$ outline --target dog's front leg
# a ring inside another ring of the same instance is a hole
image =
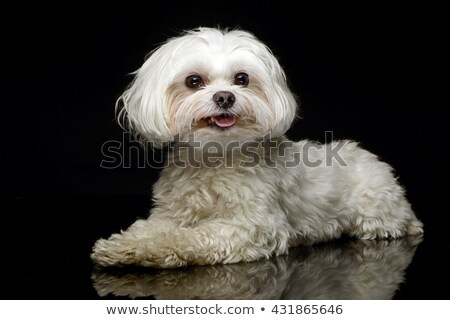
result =
[[[222,263],[233,263],[243,261],[252,261],[275,254],[282,254],[287,252],[288,237],[284,235],[279,235],[275,237],[264,230],[258,230],[254,227],[249,228],[223,220],[198,224],[194,227],[182,227],[177,222],[166,219],[151,219],[145,220],[139,220],[128,229],[120,234],[114,234],[107,240],[101,239],[96,242],[91,256],[94,262],[103,266],[113,266],[134,265],[164,268],[173,268],[188,265],[200,265]]]

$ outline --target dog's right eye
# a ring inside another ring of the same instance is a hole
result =
[[[194,89],[200,88],[203,84],[203,82],[202,78],[198,75],[191,75],[187,77],[185,81],[187,87]]]

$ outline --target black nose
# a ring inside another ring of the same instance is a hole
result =
[[[232,107],[235,101],[235,96],[232,92],[228,91],[219,91],[214,94],[213,99],[217,106],[221,107],[226,109]]]

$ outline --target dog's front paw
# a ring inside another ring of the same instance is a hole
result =
[[[98,240],[95,244],[91,256],[92,260],[98,265],[106,267],[111,266],[122,266],[131,265],[161,268],[175,268],[187,265],[186,259],[179,256],[173,248],[169,248],[163,243],[158,242],[156,239],[144,238],[139,238],[129,237],[128,234],[113,234],[108,240],[102,239]]]
[[[95,244],[91,255],[91,259],[97,264],[103,266],[121,266],[133,264],[136,264],[137,254],[137,249],[133,242],[128,243],[122,239],[121,240],[118,236],[114,237],[114,236],[107,240],[103,239],[99,239]]]

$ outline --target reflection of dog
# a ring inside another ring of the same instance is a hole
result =
[[[170,268],[191,264],[197,265],[250,261],[287,253],[290,246],[326,241],[347,234],[361,239],[392,238],[422,233],[422,225],[416,218],[404,196],[404,191],[397,183],[390,166],[378,160],[376,156],[358,147],[355,143],[347,142],[340,146],[339,154],[346,164],[311,166],[301,163],[291,168],[284,164],[294,160],[308,142],[302,141],[294,144],[289,148],[281,148],[287,140],[283,135],[290,126],[296,114],[296,102],[286,83],[285,76],[278,62],[268,49],[252,35],[243,31],[223,31],[214,29],[200,28],[168,42],[153,52],[137,73],[133,82],[120,98],[122,119],[140,136],[159,145],[163,145],[177,137],[198,154],[208,146],[208,153],[214,150],[216,158],[223,158],[228,165],[218,161],[215,166],[206,165],[181,167],[177,163],[192,156],[186,152],[178,152],[176,161],[171,161],[154,188],[155,207],[147,220],[139,220],[123,233],[113,235],[107,240],[101,239],[95,245],[92,257],[96,263],[104,266],[133,264],[137,265]],[[273,138],[270,157],[274,165],[262,161],[252,166],[242,165],[245,156],[239,146],[247,142],[254,142],[253,154],[262,154],[264,150],[258,142],[269,135]],[[324,149],[310,148],[307,157],[310,163],[318,163],[327,159]]]
[[[291,250],[290,254],[256,262],[227,265],[205,266],[193,266],[186,269],[151,271],[152,270],[104,269],[95,270],[92,277],[95,289],[100,296],[111,294],[118,296],[128,296],[132,298],[153,296],[159,299],[391,299],[403,280],[404,271],[411,262],[416,246],[421,241],[420,237],[408,237],[396,240],[356,240],[337,245],[333,243],[307,247],[299,247]]]

